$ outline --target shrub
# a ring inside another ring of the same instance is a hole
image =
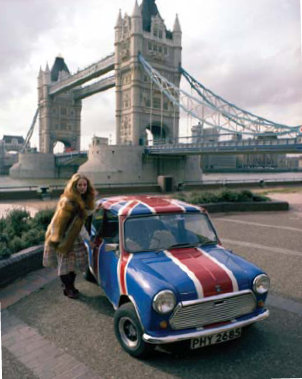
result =
[[[45,231],[50,223],[55,211],[51,209],[46,209],[48,210],[42,210],[36,213],[36,214],[32,220],[32,224],[36,226],[41,226]]]
[[[0,242],[0,259],[2,259],[6,258],[10,256],[10,252],[8,247],[6,243]]]
[[[29,228],[28,220],[30,217],[30,213],[27,211],[23,209],[13,209],[8,212],[8,213],[6,217],[6,223],[10,228],[13,232],[14,236],[16,235],[20,237],[24,231],[28,230]],[[4,229],[7,229],[6,225]]]
[[[21,238],[17,236],[16,236],[7,244],[9,248],[11,254],[18,252],[24,248],[24,246]]]
[[[5,258],[12,254],[29,247],[43,243],[47,227],[49,224],[54,213],[54,210],[44,210],[37,212],[35,216],[32,219],[28,211],[20,209],[13,209],[7,213],[6,217],[0,218],[0,259]]]
[[[180,200],[188,202],[194,204],[205,204],[223,202],[238,202],[261,201],[263,202],[271,200],[267,197],[262,195],[255,194],[251,191],[248,190],[234,191],[227,189],[223,189],[225,190],[215,192],[201,191],[196,191],[184,193],[176,194],[174,197]]]

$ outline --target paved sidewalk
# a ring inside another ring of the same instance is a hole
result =
[[[87,367],[68,354],[62,349],[57,347],[54,343],[48,340],[38,333],[34,328],[30,327],[17,317],[11,314],[7,308],[23,298],[36,291],[57,278],[56,270],[44,268],[34,272],[8,286],[0,291],[2,338],[2,344],[3,348],[8,350],[20,364],[24,365],[34,376],[40,379],[102,379]]]

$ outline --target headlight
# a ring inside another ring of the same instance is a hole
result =
[[[173,292],[169,290],[165,290],[160,292],[156,295],[155,296],[153,300],[153,307],[155,311],[161,314],[165,314],[171,312],[174,308],[176,304],[176,300],[175,296]]]
[[[264,274],[263,274],[256,276],[253,282],[253,291],[259,294],[263,294],[267,292],[268,292],[270,285],[270,280],[268,276]]]

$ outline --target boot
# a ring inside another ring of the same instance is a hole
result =
[[[74,284],[75,282],[76,277],[76,273],[74,272],[69,272],[70,280],[72,288],[73,291],[78,294],[79,292],[79,290],[75,288]]]
[[[71,282],[71,279],[69,274],[65,275],[61,275],[60,278],[62,282],[64,290],[63,288],[63,291],[64,295],[72,299],[77,299],[78,297],[78,293],[75,293],[73,290],[73,286]]]

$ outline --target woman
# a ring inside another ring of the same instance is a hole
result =
[[[87,251],[83,239],[91,240],[85,228],[84,224],[88,216],[93,212],[95,205],[95,191],[90,181],[86,176],[79,174],[74,174],[66,186],[64,192],[61,196],[54,215],[50,224],[46,232],[43,265],[46,267],[54,267],[58,266],[58,274],[62,282],[63,290],[64,295],[77,300],[79,291],[74,286],[76,275],[75,271],[77,267],[82,273],[87,269],[88,261]],[[89,242],[91,247],[93,247],[93,242]]]

